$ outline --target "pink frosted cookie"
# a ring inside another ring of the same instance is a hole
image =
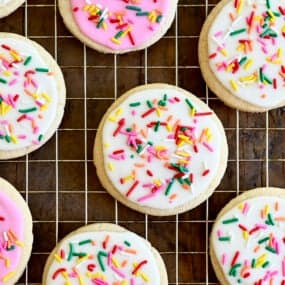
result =
[[[108,192],[124,204],[138,211],[154,215],[171,215],[188,210],[198,205],[208,198],[220,182],[226,168],[228,151],[226,138],[221,122],[210,108],[195,96],[184,90],[177,87],[165,84],[151,84],[132,89],[118,99],[108,110],[100,123],[94,146],[94,161],[99,179]]]
[[[285,248],[285,189],[273,188],[258,188],[246,192],[229,202],[220,212],[213,227],[210,239],[210,252],[212,264],[219,280],[222,285],[235,285],[239,284],[250,285],[285,285],[285,260],[284,256]]]
[[[153,248],[149,242],[137,235],[115,224],[93,224],[81,228],[71,233],[62,240],[51,253],[45,266],[42,285],[79,285],[151,285],[167,285],[168,281],[166,269],[163,261],[156,249]]]
[[[60,69],[49,53],[36,43],[16,34],[0,33],[0,159],[6,159],[18,157],[35,150],[43,145],[53,134],[59,125],[63,116],[65,101],[65,83]]]
[[[59,5],[60,11],[66,25],[71,32],[84,43],[90,47],[102,52],[111,53],[123,53],[131,51],[143,49],[153,44],[163,36],[169,28],[174,18],[178,0],[59,0]]]
[[[14,187],[2,178],[0,178],[0,285],[15,284],[22,274],[30,257],[33,239],[32,228],[32,218],[28,207],[22,197]]]
[[[200,36],[199,45],[199,60],[202,72],[208,85],[216,95],[228,105],[241,110],[253,112],[261,112],[285,105],[285,72],[284,57],[285,35],[285,0],[222,0],[211,12],[204,25]]]
[[[25,1],[26,0],[0,0],[0,18],[7,16],[13,12],[22,5]]]

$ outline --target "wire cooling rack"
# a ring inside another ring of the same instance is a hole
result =
[[[7,179],[16,186],[26,199],[33,214],[35,239],[32,255],[28,266],[19,284],[40,284],[44,265],[49,253],[58,241],[71,231],[87,223],[100,222],[110,222],[117,223],[147,238],[161,253],[167,266],[170,284],[218,284],[210,263],[208,252],[208,237],[214,219],[221,208],[241,191],[259,186],[276,186],[285,187],[284,171],[285,147],[285,108],[261,114],[247,114],[225,107],[207,88],[201,76],[197,56],[198,36],[206,16],[218,0],[180,0],[176,18],[169,32],[155,45],[146,50],[125,55],[116,56],[99,54],[83,45],[67,31],[58,12],[56,0],[27,0],[23,6],[7,18],[0,20],[0,31],[13,32],[25,35],[43,45],[57,60],[63,71],[67,86],[67,104],[64,119],[60,128],[49,142],[39,150],[20,159],[0,162],[0,175]],[[120,94],[137,85],[152,82],[164,82],[174,84],[191,91],[212,107],[221,119],[225,127],[230,151],[227,171],[221,184],[210,199],[190,212],[176,216],[161,218],[152,217],[135,212],[121,205],[106,193],[98,181],[92,161],[92,151],[94,138],[99,121],[107,108]]]

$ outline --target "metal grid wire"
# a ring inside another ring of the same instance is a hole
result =
[[[167,266],[170,284],[218,284],[210,263],[208,252],[208,237],[214,219],[221,207],[242,190],[269,185],[269,176],[271,186],[285,186],[282,176],[284,171],[285,147],[282,142],[285,141],[285,125],[282,119],[283,109],[262,114],[248,114],[236,111],[226,107],[209,91],[201,77],[197,57],[197,46],[200,29],[205,17],[218,0],[180,0],[176,18],[169,32],[154,46],[144,51],[121,56],[103,55],[91,50],[72,37],[65,28],[59,15],[56,0],[27,0],[24,5],[12,15],[0,21],[0,30],[22,34],[40,43],[50,51],[61,66],[65,76],[67,87],[67,106],[63,123],[50,142],[36,152],[16,160],[0,162],[0,175],[6,178],[18,188],[29,204],[33,215],[35,240],[32,256],[26,271],[18,284],[40,284],[43,267],[49,253],[58,241],[71,231],[85,224],[95,222],[115,222],[144,236],[159,250]],[[92,161],[92,149],[98,123],[108,106],[119,96],[128,89],[137,85],[158,81],[172,83],[193,92],[213,108],[221,118],[226,130],[230,152],[228,169],[221,184],[210,199],[190,212],[172,217],[158,218],[137,213],[121,205],[107,194],[98,181]]]

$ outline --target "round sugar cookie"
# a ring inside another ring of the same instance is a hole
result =
[[[84,284],[93,284],[97,285],[110,284],[137,284],[144,285],[148,284],[157,285],[167,285],[168,281],[166,269],[163,261],[157,250],[152,247],[150,243],[141,237],[117,225],[116,224],[93,224],[82,227],[66,236],[56,247],[50,255],[46,263],[44,271],[42,285],[48,285],[55,284],[62,285],[67,283],[71,285]]]
[[[215,272],[219,280],[222,285],[251,284],[284,284],[285,280],[285,261],[284,257],[285,245],[285,189],[275,188],[258,188],[244,193],[229,202],[220,212],[213,227],[210,239],[210,252],[212,264]]]
[[[283,49],[285,45],[285,0],[275,1],[270,0],[266,1],[256,0],[222,0],[211,12],[205,22],[200,35],[199,44],[199,62],[204,79],[209,87],[223,102],[231,107],[244,111],[253,112],[262,112],[285,105],[285,70]]]
[[[221,122],[208,106],[192,94],[180,88],[165,84],[150,84],[134,88],[123,95],[109,108],[102,119],[97,132],[94,148],[94,161],[99,179],[106,190],[115,198],[130,208],[148,214],[162,216],[177,214],[188,210],[198,205],[208,198],[219,184],[227,166],[228,148],[225,133]]]
[[[49,53],[38,44],[19,35],[7,33],[0,33],[0,136],[0,159],[7,159],[19,157],[37,149],[50,139],[60,124],[64,111],[66,90],[62,73],[58,65]]]
[[[32,219],[30,211],[25,201],[16,189],[12,185],[2,178],[0,178],[0,243],[1,247],[0,254],[0,284],[7,285],[12,285],[16,283],[23,273],[31,254],[33,240],[32,225]]]
[[[167,31],[171,25],[175,16],[178,0],[142,1],[106,0],[59,0],[59,9],[66,26],[74,36],[91,48],[104,53],[124,53],[143,49],[157,42]]]
[[[0,19],[6,16],[7,16],[13,12],[21,6],[25,1],[26,0],[0,0]]]

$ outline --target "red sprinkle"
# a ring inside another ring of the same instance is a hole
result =
[[[247,228],[244,226],[240,224],[239,225],[238,224],[239,228],[243,230],[243,231],[247,231]]]
[[[154,109],[156,108],[152,108],[148,110],[140,116],[142,117],[143,118],[149,115],[156,110]]]
[[[87,270],[91,272],[93,272],[96,267],[96,265],[94,264],[88,264],[87,266]]]
[[[52,279],[55,280],[60,273],[68,271],[65,269],[67,268],[58,268],[60,269],[56,270],[52,276]]]
[[[232,266],[234,266],[237,261],[237,260],[239,256],[239,251],[236,251],[236,252],[232,260],[231,265]]]
[[[148,263],[148,262],[149,261],[145,260],[141,262],[135,267],[135,268],[132,272],[133,275],[135,275],[140,268],[144,265]]]
[[[117,129],[114,131],[113,136],[115,137],[120,131],[124,125],[125,123],[125,119],[123,118],[119,120]]]
[[[153,176],[153,173],[149,170],[146,171],[146,172],[148,176]]]
[[[203,171],[202,176],[205,176],[211,172],[209,171],[211,170],[207,169]]]
[[[196,115],[194,116],[206,116],[214,114],[211,112],[198,112],[194,114]]]
[[[126,194],[127,197],[132,193],[139,183],[139,182],[137,179],[132,186],[130,188]]]

